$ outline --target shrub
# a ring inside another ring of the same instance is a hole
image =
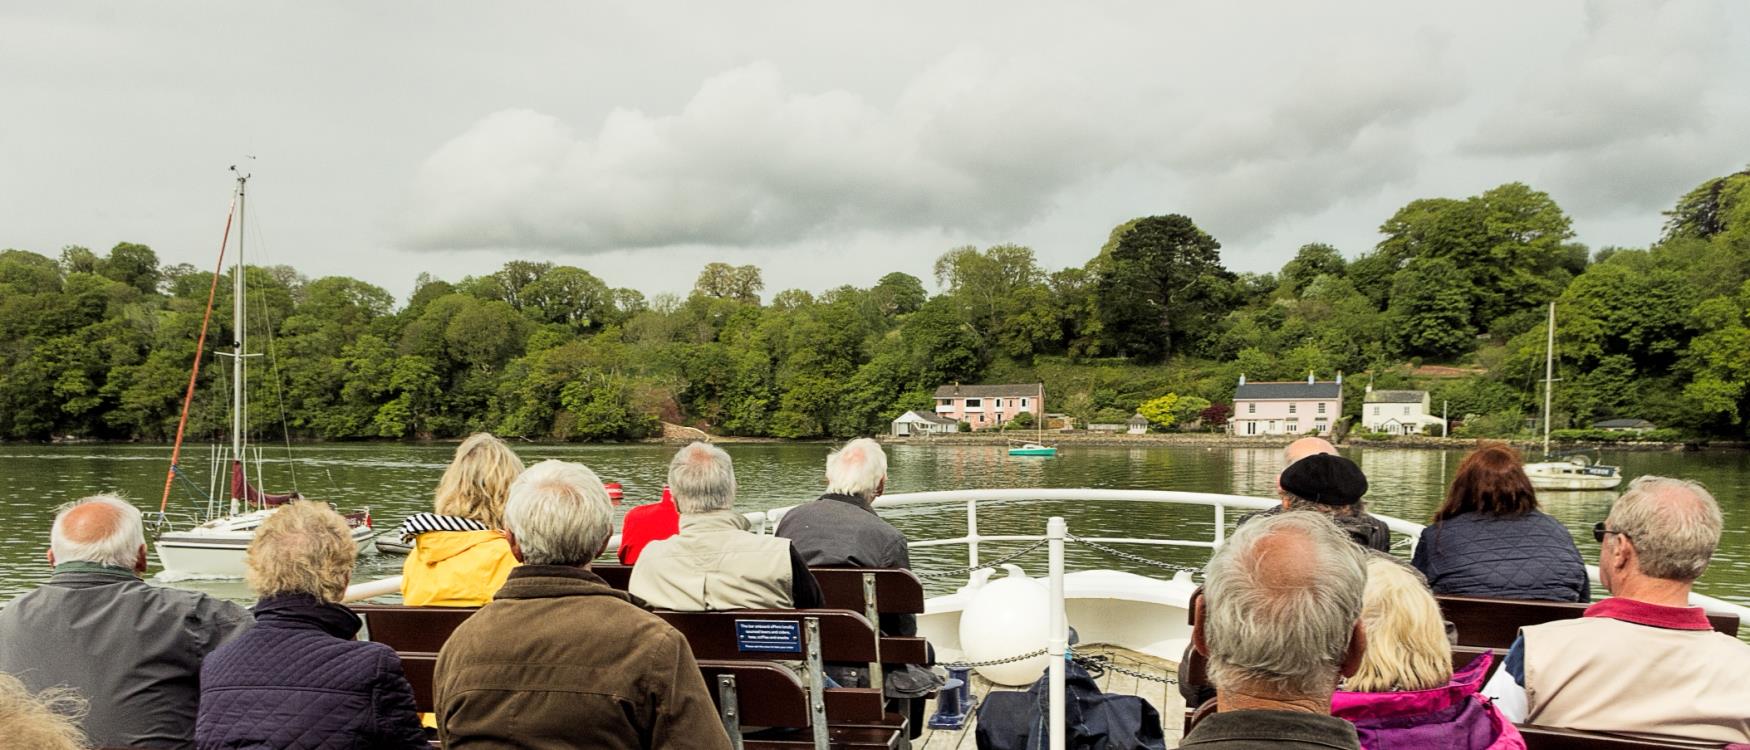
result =
[[[1599,429],[1567,429],[1553,430],[1550,437],[1554,440],[1568,442],[1593,442],[1614,444],[1619,443],[1663,442],[1682,442],[1682,435],[1677,429],[1661,428],[1642,432],[1628,431],[1614,431]]]

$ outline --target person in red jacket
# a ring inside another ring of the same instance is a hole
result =
[[[644,547],[651,542],[668,538],[679,534],[679,513],[668,486],[664,486],[659,503],[640,506],[628,511],[624,520],[621,540],[617,554],[622,565],[633,566]]]

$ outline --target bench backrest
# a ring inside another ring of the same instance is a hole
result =
[[[1684,748],[1695,750],[1696,744],[1675,744],[1658,741],[1627,738],[1590,732],[1583,732],[1542,726],[1521,724],[1517,726],[1525,740],[1528,750],[1678,750]]]
[[[1495,648],[1504,654],[1517,637],[1520,628],[1543,623],[1581,617],[1588,605],[1583,603],[1517,600],[1483,597],[1437,595],[1436,599],[1445,618],[1453,623],[1457,630],[1458,643],[1467,646]],[[1739,630],[1739,618],[1734,614],[1709,612],[1708,617],[1716,630],[1735,637]]]
[[[868,574],[874,578],[876,593],[876,613],[881,614],[920,614],[924,612],[925,598],[922,583],[912,571],[901,569],[810,568],[821,588],[825,605],[829,608],[865,612],[868,604],[864,595],[863,575]],[[600,576],[609,586],[618,590],[628,590],[632,566],[597,563],[591,565],[591,571]]]

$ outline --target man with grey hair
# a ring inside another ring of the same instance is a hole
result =
[[[140,577],[148,567],[141,512],[118,495],[104,494],[81,499],[59,510],[53,523],[48,561],[55,569],[47,582],[0,609],[0,672],[13,674],[34,692],[55,687],[71,687],[90,702],[82,727],[96,746],[183,747],[192,744],[199,696],[199,673],[203,657],[250,626],[251,617],[241,606],[190,590],[148,585]]]
[[[595,473],[578,464],[549,460],[528,468],[511,484],[504,512],[507,538],[519,563],[491,601],[457,627],[440,651],[433,678],[435,710],[444,747],[567,747],[623,750],[667,748],[726,750],[730,745],[687,641],[675,629],[647,611],[627,593],[614,590],[589,568],[604,549],[612,533],[612,512],[606,489]]]
[[[1326,515],[1312,513],[1288,513],[1259,519],[1237,530],[1206,566],[1203,594],[1194,605],[1193,646],[1208,659],[1208,672],[1218,691],[1215,702],[1206,704],[1179,746],[1185,748],[1360,748],[1357,732],[1350,722],[1330,716],[1331,697],[1341,677],[1355,673],[1366,647],[1361,615],[1366,580],[1365,555]]]
[[[871,503],[885,491],[888,463],[880,444],[870,438],[853,440],[828,456],[826,468],[827,491],[821,497],[787,511],[780,521],[775,535],[789,539],[810,567],[910,568],[907,540],[902,533],[875,513]],[[882,614],[879,628],[888,635],[914,636],[916,632],[915,615]]]
[[[657,608],[687,611],[746,609],[818,608],[823,605],[820,587],[803,559],[787,539],[752,533],[747,518],[733,510],[736,482],[732,458],[720,448],[704,442],[693,442],[680,449],[671,460],[667,478],[680,518],[678,535],[648,544],[636,560],[627,590]]]
[[[1582,617],[1522,628],[1503,665],[1483,691],[1514,721],[1582,730],[1616,733],[1649,739],[1723,743],[1750,743],[1750,645],[1713,630],[1704,609],[1688,605],[1692,586],[1707,567],[1721,536],[1722,514],[1712,495],[1697,482],[1645,475],[1633,481],[1593,532],[1600,545],[1599,577],[1612,596],[1589,606]]]

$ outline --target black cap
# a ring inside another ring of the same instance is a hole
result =
[[[1368,490],[1368,483],[1364,474],[1354,462],[1341,456],[1328,454],[1315,454],[1301,459],[1287,467],[1280,476],[1279,483],[1283,490],[1299,498],[1324,505],[1342,506],[1357,503]]]

